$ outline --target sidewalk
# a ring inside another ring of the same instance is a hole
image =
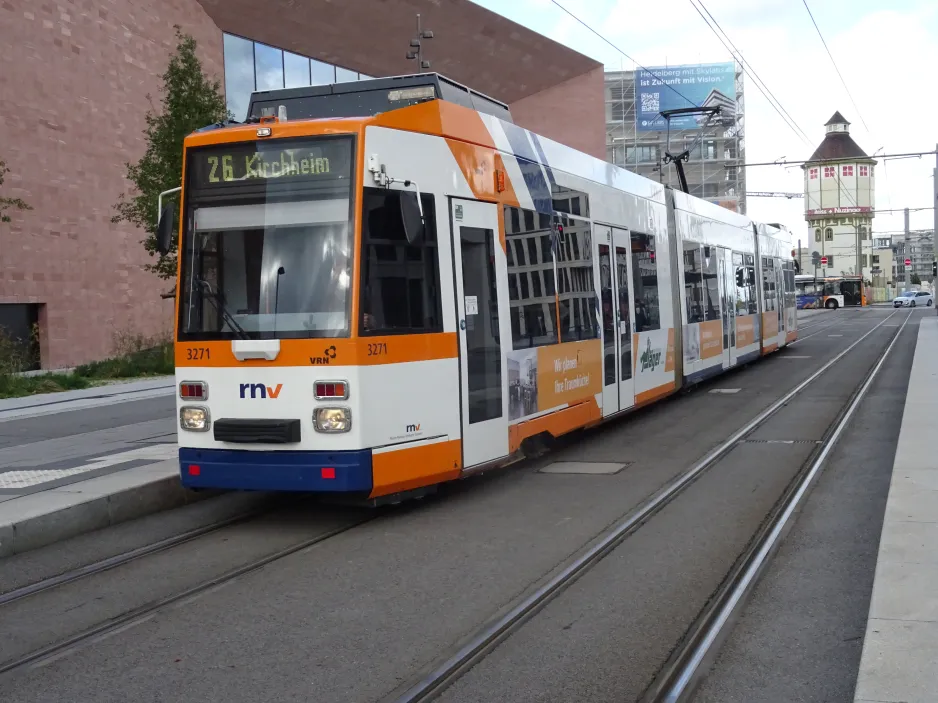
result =
[[[14,496],[0,496],[0,557],[10,556],[122,522],[184,505],[216,493],[196,493],[183,488],[180,482],[178,460],[172,459],[130,468],[72,483],[60,485],[36,492]]]
[[[40,394],[18,398],[0,399],[0,422],[34,417],[156,397],[173,395],[175,384],[174,376],[167,376],[133,381],[120,382],[79,390]]]
[[[189,491],[180,486],[172,395],[176,384],[172,376],[111,384],[102,387],[0,400],[0,557],[6,557],[149,514],[178,507],[217,493]],[[117,412],[106,406],[163,398],[155,407],[152,401],[138,406],[124,405]],[[113,423],[115,412],[123,417],[134,417],[128,423]]]
[[[855,694],[855,703],[933,703],[938,700],[938,584],[938,464],[933,433],[938,412],[938,316],[926,315],[921,321],[909,383],[882,530],[867,627]]]

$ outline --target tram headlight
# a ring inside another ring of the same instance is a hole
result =
[[[210,427],[210,414],[208,408],[200,406],[183,406],[180,410],[180,427],[185,430],[202,432],[207,431]]]
[[[315,409],[313,417],[314,427],[317,431],[325,433],[335,433],[348,432],[351,427],[351,414],[350,409],[342,407],[324,407]]]

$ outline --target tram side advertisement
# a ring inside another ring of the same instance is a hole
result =
[[[538,347],[508,352],[509,396],[509,420],[513,421],[533,414],[584,401],[602,392],[602,345],[600,340],[586,340]]]

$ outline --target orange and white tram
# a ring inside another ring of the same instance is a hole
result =
[[[380,502],[511,461],[528,440],[591,426],[677,392],[681,387],[772,352],[797,338],[794,275],[787,233],[662,185],[515,126],[506,106],[438,75],[429,74],[253,94],[247,123],[210,126],[186,137],[179,215],[176,345],[181,481],[189,487],[351,493]],[[161,213],[160,246],[168,251],[176,219],[170,205]]]

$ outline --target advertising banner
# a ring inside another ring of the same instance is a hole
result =
[[[509,421],[564,405],[569,405],[586,400],[602,392],[602,342],[597,339],[509,351],[508,356],[509,386]]]
[[[636,70],[636,131],[666,131],[667,121],[660,115],[660,111],[690,107],[722,107],[720,120],[734,122],[736,113],[735,62],[657,67]],[[706,115],[680,115],[671,118],[671,130],[694,130],[702,128],[707,121]]]

